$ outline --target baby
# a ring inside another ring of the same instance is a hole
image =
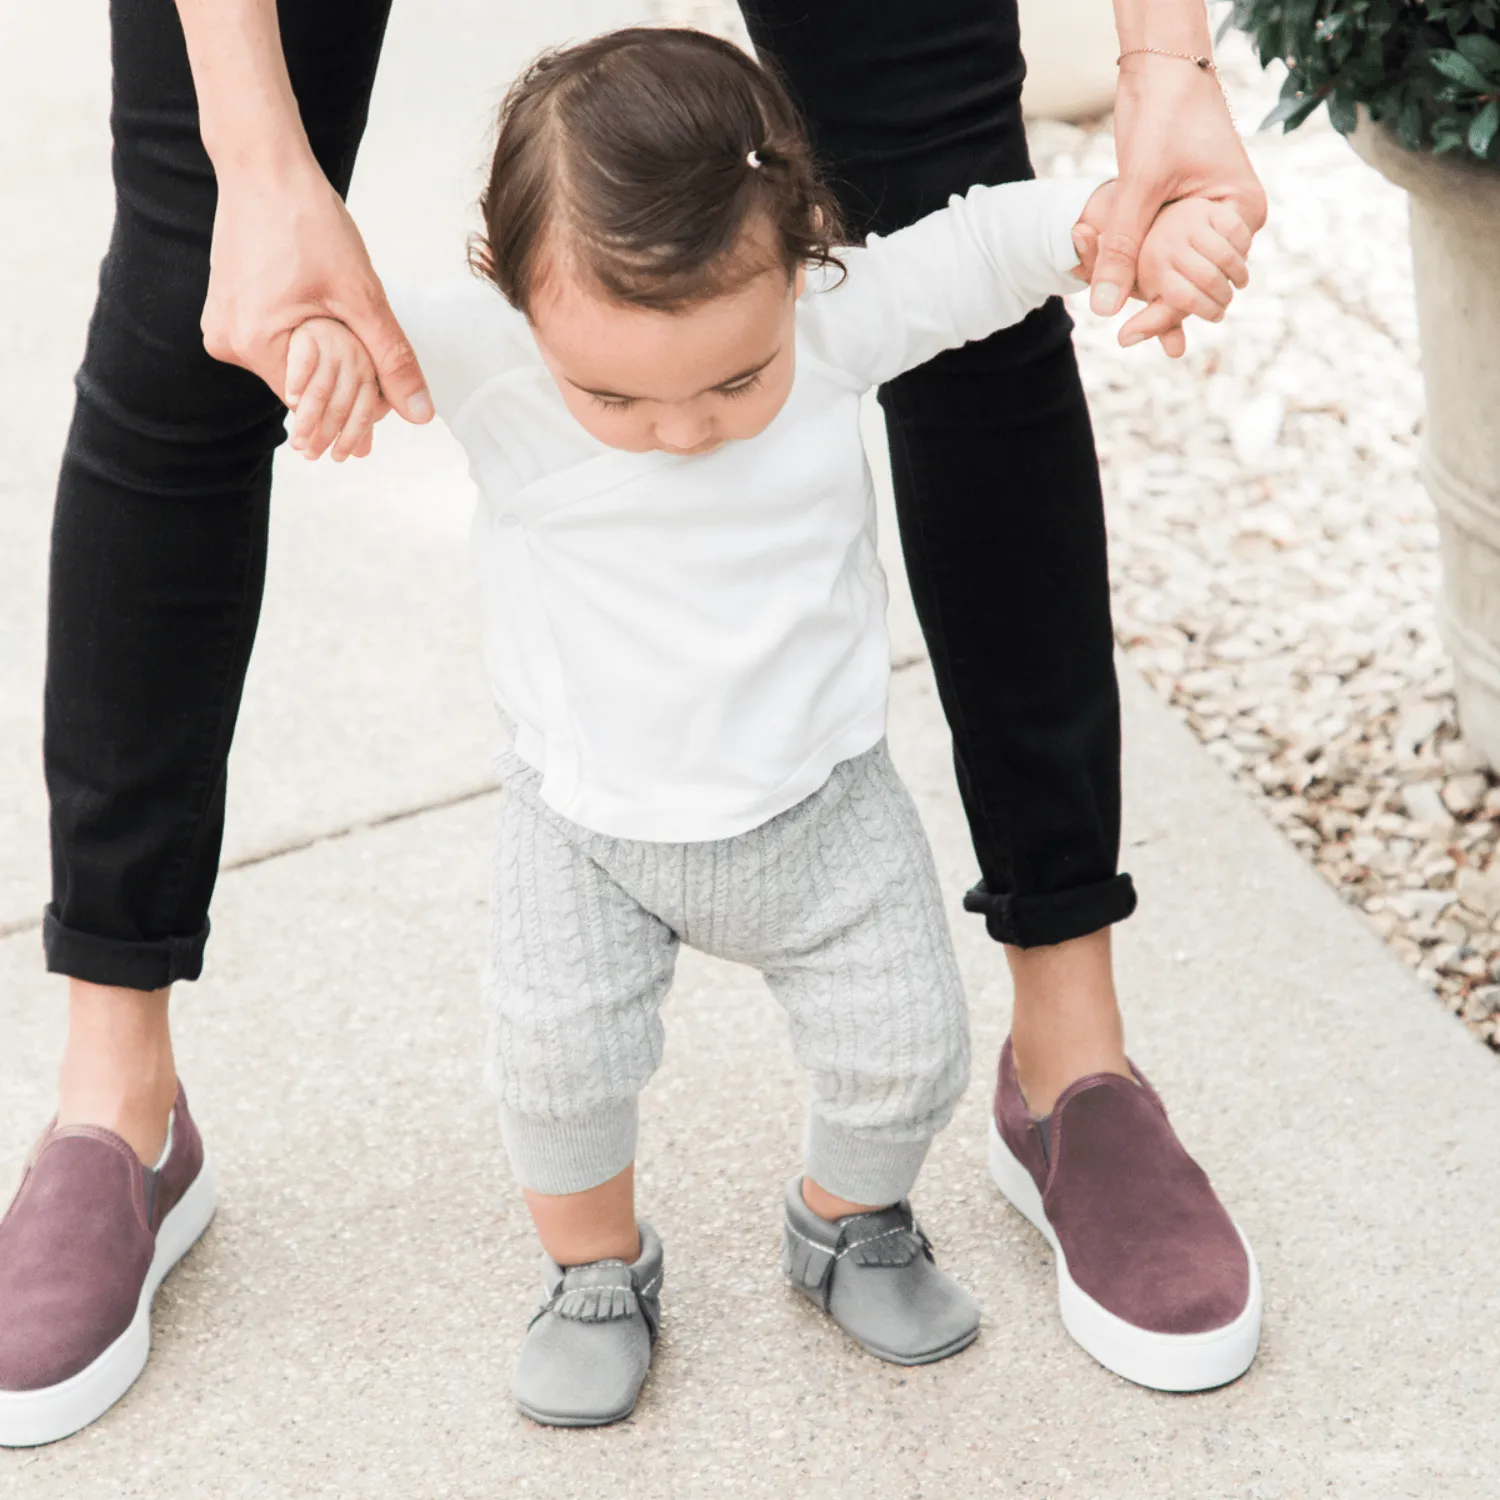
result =
[[[932,1139],[948,1122],[969,1075],[967,1013],[930,849],[884,742],[890,655],[872,489],[858,427],[861,394],[940,352],[1013,323],[1087,275],[1113,186],[1079,179],[978,187],[912,226],[858,248],[841,246],[838,207],[816,170],[803,126],[777,79],[737,48],[696,31],[634,28],[543,56],[513,88],[503,107],[472,280],[443,288],[396,288],[391,301],[423,364],[439,412],[467,451],[481,500],[474,528],[493,692],[515,738],[499,762],[504,781],[488,970],[489,1076],[500,1101],[502,1133],[545,1251],[543,1303],[527,1331],[513,1382],[520,1409],[544,1424],[595,1425],[623,1419],[635,1406],[658,1330],[664,1251],[633,1203],[638,1096],[662,1056],[661,1010],[679,943],[758,967],[788,1013],[795,1050],[813,1082],[802,1172],[785,1191],[783,1267],[794,1285],[873,1355],[905,1365],[939,1360],[969,1345],[980,1327],[977,1303],[937,1265],[908,1201]],[[362,451],[380,401],[369,357],[342,323],[314,318],[295,330],[288,359],[294,445],[311,457]],[[1149,300],[1187,283],[1218,308],[1244,279],[1249,232],[1226,207],[1188,199],[1162,211],[1141,255],[1141,288]]]

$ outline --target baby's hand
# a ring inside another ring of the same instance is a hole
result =
[[[1248,284],[1247,256],[1253,234],[1235,210],[1227,204],[1202,198],[1187,198],[1164,207],[1146,234],[1138,266],[1138,285],[1149,306],[1123,324],[1119,336],[1122,347],[1160,335],[1190,313],[1214,322],[1222,319],[1236,289]]]
[[[390,410],[379,389],[372,360],[362,343],[342,322],[318,316],[301,323],[292,333],[288,349],[285,402],[295,415],[290,445],[312,461],[331,448],[333,460],[368,456],[372,447],[372,427]]]
[[[1125,323],[1118,334],[1122,347],[1157,337],[1168,354],[1176,358],[1186,350],[1181,323],[1188,314],[1219,322],[1235,291],[1248,283],[1246,260],[1253,234],[1236,211],[1226,204],[1203,198],[1187,198],[1165,206],[1152,224],[1140,251],[1137,285],[1130,294],[1149,304]],[[1116,185],[1110,182],[1093,194],[1073,232],[1084,280],[1091,274],[1110,193]]]

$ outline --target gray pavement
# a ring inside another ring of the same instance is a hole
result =
[[[641,1202],[668,1244],[667,1327],[648,1395],[631,1424],[589,1435],[540,1431],[516,1418],[506,1399],[509,1365],[534,1293],[534,1249],[479,1082],[477,984],[493,796],[481,792],[491,731],[467,592],[463,471],[442,433],[382,432],[380,459],[336,474],[282,465],[267,615],[236,759],[231,860],[292,849],[223,877],[208,978],[178,999],[180,1063],[223,1182],[220,1219],[158,1297],[153,1363],[122,1405],[78,1438],[35,1453],[0,1453],[0,1496],[53,1497],[766,1496],[842,1491],[893,1496],[1196,1497],[1490,1497],[1496,1489],[1500,1356],[1493,1252],[1500,1232],[1500,1094],[1495,1061],[1435,1006],[1126,669],[1127,860],[1144,902],[1118,938],[1132,1049],[1259,1250],[1267,1295],[1265,1347],[1250,1375],[1228,1391],[1183,1399],[1136,1390],[1096,1367],[1060,1332],[1045,1251],[984,1177],[986,1077],[1010,1004],[997,952],[957,904],[971,867],[929,673],[920,661],[897,674],[891,738],[936,844],[975,1014],[977,1078],[923,1181],[918,1206],[949,1264],[980,1294],[988,1321],[979,1344],[945,1366],[902,1372],[858,1354],[779,1282],[775,1212],[782,1180],[795,1169],[802,1090],[776,1009],[752,973],[685,954],[670,1007],[667,1063],[645,1100]],[[37,234],[0,236],[0,437],[0,931],[0,1073],[0,1194],[48,1112],[61,1031],[60,986],[40,973],[34,918],[46,891],[37,724],[46,507],[106,215],[102,18],[73,4],[0,11],[0,125],[25,119],[34,155],[0,157],[0,196]],[[630,18],[630,7],[580,1],[541,18],[478,3],[399,11],[355,202],[383,269],[434,270],[452,254],[474,183],[431,171],[431,160],[470,161],[495,84],[543,39]],[[908,603],[897,599],[898,655],[916,648]]]
[[[1228,1391],[1192,1398],[1155,1396],[1110,1377],[1067,1341],[1055,1318],[1048,1256],[984,1179],[985,1064],[921,1184],[919,1206],[946,1259],[981,1296],[988,1322],[978,1345],[949,1364],[905,1373],[862,1356],[781,1285],[776,1265],[777,1191],[795,1165],[802,1089],[775,1008],[753,973],[688,956],[670,1006],[667,1064],[645,1098],[641,1197],[668,1246],[667,1329],[645,1400],[629,1426],[597,1434],[544,1433],[515,1417],[505,1397],[509,1363],[534,1293],[535,1252],[478,1082],[476,985],[492,798],[334,841],[225,877],[211,977],[179,1003],[181,1064],[224,1182],[220,1219],[159,1297],[154,1360],[132,1395],[86,1434],[36,1454],[0,1454],[0,1493],[74,1500],[111,1496],[776,1496],[838,1486],[857,1494],[1099,1497],[1492,1496],[1500,1361],[1492,1270],[1500,1180],[1495,1066],[1281,841],[1128,674],[1129,864],[1142,883],[1143,910],[1119,935],[1133,1049],[1259,1249],[1267,1293],[1265,1349],[1249,1376]],[[28,937],[0,943],[0,998],[8,1040],[0,1130],[7,1181],[46,1107],[61,1018]],[[893,743],[936,840],[954,908],[968,870],[940,720],[924,671],[899,677]],[[995,951],[954,911],[982,1060],[994,1057],[1008,1003]]]

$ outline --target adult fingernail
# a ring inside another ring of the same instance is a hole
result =
[[[1130,347],[1135,345],[1142,341],[1143,336],[1140,333],[1134,333],[1122,334],[1119,341],[1122,347]]]
[[[1093,286],[1091,297],[1092,310],[1099,315],[1110,316],[1118,311],[1123,301],[1123,295],[1120,287],[1110,282],[1096,282]]]
[[[416,421],[425,421],[431,418],[434,413],[432,401],[425,387],[411,397],[408,403],[408,409],[412,419]]]

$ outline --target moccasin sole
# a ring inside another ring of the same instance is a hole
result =
[[[890,1352],[858,1337],[843,1325],[839,1325],[863,1350],[885,1362],[907,1367],[912,1367],[935,1363],[953,1356],[971,1345],[978,1338],[980,1327],[976,1326],[953,1340],[937,1348],[914,1355],[906,1355]]]
[[[1066,1257],[1047,1218],[1040,1193],[1028,1169],[1013,1155],[992,1119],[990,1124],[989,1159],[991,1174],[1002,1194],[1047,1240],[1055,1256],[1060,1314],[1068,1334],[1094,1359],[1117,1375],[1145,1387],[1172,1392],[1192,1392],[1224,1385],[1242,1376],[1253,1362],[1259,1345],[1262,1309],[1261,1283],[1255,1256],[1241,1229],[1236,1225],[1249,1265],[1249,1294],[1243,1311],[1224,1327],[1191,1334],[1167,1334],[1137,1327],[1111,1312],[1076,1284],[1069,1272]]]
[[[147,1364],[151,1345],[151,1306],[158,1286],[209,1226],[218,1202],[211,1167],[206,1157],[195,1180],[163,1221],[157,1233],[152,1261],[142,1287],[134,1316],[124,1332],[85,1368],[54,1386],[24,1391],[0,1391],[0,1447],[40,1446],[67,1437],[98,1419],[127,1392]]]
[[[543,1426],[573,1428],[601,1427],[615,1424],[630,1417],[638,1403],[634,1400],[616,1412],[605,1415],[551,1414],[532,1407],[518,1398],[513,1398],[520,1413],[533,1422]]]

